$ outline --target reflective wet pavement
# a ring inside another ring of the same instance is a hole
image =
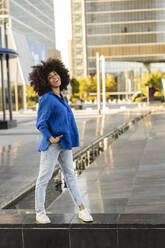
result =
[[[23,122],[18,125],[18,127],[7,130],[0,130],[0,194],[0,206],[2,207],[4,203],[9,201],[25,191],[35,182],[38,173],[39,163],[39,158],[40,154],[37,150],[41,137],[39,133],[35,128],[35,121],[33,120],[30,122]],[[136,116],[141,115],[143,111],[133,111],[129,110],[121,113],[95,118],[84,117],[76,119],[79,131],[80,137],[80,147],[73,148],[73,152],[90,143],[94,139],[118,126],[124,122],[134,118]]]
[[[114,248],[164,248],[165,240],[165,192],[164,188],[165,184],[165,171],[164,173],[165,159],[164,151],[165,143],[165,113],[153,113],[152,115],[139,121],[123,134],[106,149],[78,178],[78,182],[86,205],[90,210],[95,221],[91,223],[85,223],[78,219],[77,214],[77,209],[74,205],[67,188],[64,192],[46,211],[51,220],[51,224],[37,224],[35,221],[35,213],[34,209],[0,210],[0,247],[7,248],[19,247],[34,248],[38,247],[43,248],[51,247],[62,248],[84,248],[88,247],[93,248],[105,248],[109,247]],[[32,171],[34,165],[38,166],[37,153],[34,152],[37,144],[39,135],[31,135],[32,140],[27,134],[28,140],[18,140],[17,144],[10,145],[6,148],[1,148],[1,166],[0,177],[8,182],[8,190],[13,191],[12,181],[15,177],[15,186],[21,187],[24,183],[24,180],[29,183],[32,176],[29,172],[36,173],[37,169]],[[91,142],[87,138],[88,120],[85,132],[86,141]],[[117,122],[118,114],[113,120],[115,125],[115,118],[117,126],[122,123]],[[119,117],[120,121],[128,116],[123,114]],[[94,139],[95,138],[94,121],[92,130]],[[0,191],[3,192],[3,187],[1,183]],[[110,121],[109,119],[110,129],[113,125]],[[90,124],[92,128],[92,120],[89,120]],[[109,131],[107,122],[107,130]]]
[[[92,213],[165,213],[165,155],[164,151],[165,143],[165,113],[153,113],[152,115],[138,122],[134,125],[118,139],[109,146],[78,178],[78,182],[82,195],[85,204]],[[57,213],[76,213],[78,210],[69,194],[68,189],[66,189],[48,208],[48,210]]]

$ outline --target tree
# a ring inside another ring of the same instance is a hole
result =
[[[85,95],[87,95],[88,96],[90,92],[95,93],[97,92],[97,76],[96,73],[93,77],[90,75],[87,76],[87,78],[81,77],[78,79],[79,85],[79,93],[81,97]],[[105,79],[106,87],[106,91],[108,92],[112,92],[117,91],[117,84],[116,84],[114,76],[111,74],[107,74],[106,81]],[[102,86],[101,88],[102,82],[100,86],[102,92]]]
[[[107,74],[105,82],[106,86],[106,92],[113,92],[117,91],[117,84],[116,84],[114,76],[111,74]]]
[[[78,79],[79,83],[79,92],[81,97],[85,95],[89,95],[91,86],[91,76],[89,75],[88,74],[87,78],[81,77]]]
[[[90,91],[93,92],[97,92],[97,75],[96,74],[92,77],[91,78],[90,87]]]
[[[39,98],[38,94],[34,91],[33,87],[29,85],[26,85],[26,89],[27,101],[28,106],[31,106],[36,104],[37,101],[38,103]]]
[[[37,97],[38,96],[36,92],[34,90],[32,86],[28,85],[26,85],[26,89],[27,97],[29,98],[33,97]]]
[[[77,79],[73,78],[72,78],[70,82],[72,89],[72,94],[74,97],[75,93],[79,93],[79,81]]]
[[[146,88],[147,86],[151,88],[155,88],[155,89],[160,91],[161,87],[161,78],[165,78],[165,74],[164,74],[160,71],[155,71],[157,72],[147,73],[143,74],[142,77],[143,78],[139,78],[138,83],[140,89],[142,90],[143,94],[147,95],[147,88]]]

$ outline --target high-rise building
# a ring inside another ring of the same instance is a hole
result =
[[[85,1],[83,0],[71,0],[72,21],[72,72],[74,77],[86,76],[87,74],[87,61],[86,42],[86,30],[85,11]]]
[[[89,74],[95,74],[96,70],[96,52],[105,56],[106,66],[106,72],[111,73],[116,73],[128,71],[137,71],[142,67],[143,63],[147,65],[151,63],[151,68],[160,68],[165,71],[164,63],[165,61],[165,0],[72,0],[72,36],[73,40],[72,57],[72,65],[73,75],[78,76],[83,76],[85,71]]]
[[[17,0],[0,0],[0,21],[2,33],[2,37],[3,37],[4,22],[6,21],[8,25],[8,47],[16,50],[19,55],[17,59],[10,61],[11,80],[11,84],[17,88],[18,94],[17,105],[14,101],[14,109],[26,108],[26,84],[28,84],[28,75],[31,70],[31,66],[39,63],[44,60],[53,53],[52,57],[53,56],[60,57],[60,53],[56,51],[55,36],[54,6],[54,0],[43,0],[39,1],[31,0],[23,0],[25,1]],[[2,46],[5,47],[4,39],[2,39]],[[12,99],[15,99],[14,95]]]

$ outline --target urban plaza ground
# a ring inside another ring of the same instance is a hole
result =
[[[163,104],[150,104],[143,106],[130,105],[123,108],[113,109],[104,115],[97,115],[97,111],[89,109],[82,111],[80,110],[74,111],[80,135],[80,147],[73,148],[73,154],[75,154],[91,144],[95,139],[105,136],[110,132],[115,132],[123,123],[129,127],[115,139],[109,142],[107,137],[107,144],[102,151],[77,177],[79,186],[85,203],[94,218],[94,222],[90,223],[85,223],[78,219],[77,214],[78,210],[73,201],[67,188],[63,188],[62,192],[57,195],[54,188],[54,198],[47,206],[47,213],[53,223],[47,224],[36,224],[35,219],[34,202],[21,204],[18,199],[26,193],[34,183],[38,174],[39,164],[39,154],[37,148],[40,141],[40,133],[35,129],[36,112],[18,114],[14,113],[14,117],[18,122],[17,127],[0,131],[0,203],[1,207],[0,214],[0,247],[91,247],[113,247],[111,248],[123,247],[130,248],[135,247],[139,248],[148,247],[164,247],[165,237],[165,157],[164,149],[165,145],[165,108]],[[10,204],[17,198],[16,204],[11,209]],[[132,121],[141,116],[136,122]]]

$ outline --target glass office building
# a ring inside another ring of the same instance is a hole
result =
[[[72,54],[72,63],[71,67],[72,69],[72,73],[74,77],[78,77],[82,76],[86,77],[87,75],[87,62],[86,43],[86,31],[85,12],[85,2],[80,0],[71,0],[72,21],[72,48],[71,46]]]
[[[41,59],[46,59],[46,51],[48,47],[50,48],[55,47],[55,37],[54,14],[54,9],[53,0],[46,0],[42,1],[28,0],[20,1],[22,0],[9,0],[9,17],[10,15],[12,34],[13,34],[17,50],[20,56],[20,60],[22,60],[25,62],[26,58],[24,57],[31,55],[31,59],[34,64],[39,63]],[[25,75],[26,78],[26,72]]]
[[[18,96],[19,94],[18,104],[19,102],[19,108],[23,108],[23,104],[26,105],[26,99],[25,88],[26,84],[29,84],[28,79],[28,75],[31,70],[31,66],[39,63],[47,58],[48,51],[56,48],[55,39],[55,34],[54,11],[54,0],[43,0],[39,1],[33,0],[10,0],[6,1],[2,0],[0,2],[0,11],[2,33],[3,35],[3,23],[5,19],[8,23],[8,47],[15,49],[19,55],[18,59],[11,60],[10,64],[11,74],[11,82],[13,85],[17,84],[17,89],[19,89]],[[5,46],[5,45],[2,38],[2,45]],[[3,15],[6,14],[6,17]]]
[[[86,60],[86,66],[87,74],[95,74],[96,70],[96,52],[105,56],[106,64],[106,72],[113,73],[118,73],[133,70],[135,73],[142,69],[143,64],[151,64],[151,70],[154,69],[159,68],[165,71],[164,65],[165,57],[165,0],[88,0],[80,1],[76,0],[72,0],[72,5],[74,6],[79,2],[84,2],[84,13],[85,31],[80,34],[85,34],[85,43],[84,48]],[[73,65],[75,62],[75,67],[73,67],[73,74],[77,75],[80,74],[79,68],[76,68],[76,59],[73,52]],[[76,27],[76,19],[73,19],[73,40],[77,39],[75,27]],[[72,8],[72,16],[75,14],[73,6]],[[83,8],[83,4],[81,4],[81,8]]]

